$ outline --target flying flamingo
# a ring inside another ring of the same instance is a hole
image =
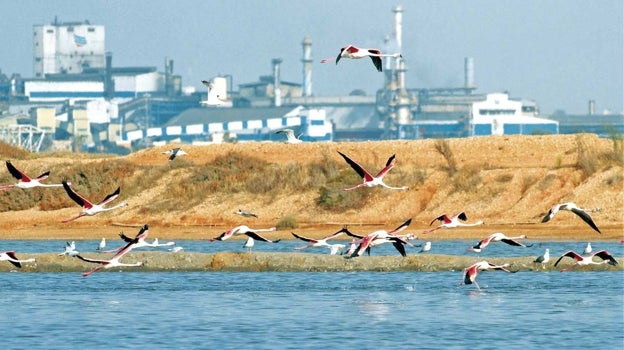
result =
[[[354,170],[363,178],[363,183],[344,189],[346,191],[353,190],[362,187],[373,187],[379,185],[389,189],[396,190],[406,190],[410,187],[406,186],[398,187],[393,187],[386,185],[383,181],[383,177],[392,169],[396,162],[395,155],[392,155],[387,161],[385,166],[376,176],[372,176],[367,170],[344,154],[340,152],[338,152],[344,159],[352,168]]]
[[[280,241],[280,239],[272,241],[261,236],[256,232],[271,232],[277,229],[273,227],[266,229],[252,229],[244,225],[240,225],[224,232],[220,236],[209,239],[212,243],[216,240],[223,241],[228,239],[233,236],[240,235],[246,235],[253,238],[253,239],[262,241],[270,243],[276,243]]]
[[[0,252],[0,261],[8,261],[15,266],[15,267],[20,268],[22,267],[21,263],[34,262],[37,260],[33,258],[27,259],[21,259],[23,260],[18,259],[14,251],[3,251],[5,252]]]
[[[430,222],[430,226],[436,221],[441,222],[440,225],[432,229],[426,230],[422,233],[427,234],[442,228],[453,228],[461,226],[465,227],[469,226],[473,226],[482,225],[484,221],[478,221],[474,223],[464,223],[461,221],[465,221],[468,219],[464,211],[458,213],[451,217],[448,217],[445,213]]]
[[[497,232],[490,235],[483,239],[475,245],[468,248],[469,251],[473,251],[478,253],[492,242],[501,242],[505,243],[509,245],[523,247],[531,247],[533,244],[527,245],[523,244],[515,240],[518,239],[526,239],[527,237],[526,235],[522,235],[514,237],[509,237],[504,234],[500,232]]]
[[[588,256],[584,257],[577,253],[573,251],[569,251],[565,253],[554,263],[555,268],[561,260],[565,257],[570,257],[576,260],[576,263],[570,267],[561,270],[561,272],[567,271],[580,266],[584,266],[592,264],[599,265],[607,263],[614,266],[618,264],[616,260],[608,251],[604,250],[600,250]],[[602,262],[597,262],[593,261],[594,255],[602,259]]]
[[[464,284],[468,285],[471,284],[475,284],[475,285],[479,291],[481,290],[479,286],[476,281],[477,276],[480,271],[491,270],[500,270],[509,273],[514,273],[518,271],[510,271],[508,268],[510,264],[497,265],[490,263],[486,261],[480,261],[468,267],[463,270],[463,276],[460,285]]]
[[[283,129],[275,132],[275,134],[277,134],[281,133],[285,134],[287,139],[285,143],[294,144],[301,143],[303,142],[299,137],[295,136],[294,131],[291,129]]]
[[[596,210],[580,209],[576,204],[571,202],[566,203],[554,205],[542,219],[542,223],[547,222],[553,218],[556,213],[562,210],[570,211],[580,217],[584,221],[592,228],[599,233],[601,232],[594,222],[590,215],[587,213],[590,211],[594,211]]]
[[[96,204],[94,204],[76,192],[70,187],[69,183],[64,180],[63,179],[62,184],[70,198],[83,208],[82,212],[80,212],[77,216],[61,221],[64,223],[72,221],[86,215],[90,216],[95,215],[101,212],[113,210],[122,207],[129,205],[125,201],[115,206],[108,208],[104,206],[118,197],[120,193],[120,188],[118,187],[115,192],[108,195],[101,201]]]
[[[13,177],[19,181],[15,184],[5,185],[0,186],[0,190],[6,190],[15,187],[26,189],[37,187],[59,187],[64,186],[61,184],[45,184],[40,182],[48,178],[50,172],[48,171],[40,175],[36,178],[31,178],[21,171],[16,168],[10,161],[6,161],[6,166]]]
[[[155,237],[151,244],[148,246],[153,247],[161,247],[172,246],[176,244],[175,242],[171,241],[170,241],[163,243],[159,243],[159,239]]]
[[[549,249],[547,248],[544,253],[543,255],[537,257],[534,261],[534,263],[538,263],[542,264],[542,268],[544,268],[544,265],[550,261],[550,256]]]
[[[321,63],[326,63],[334,60],[337,65],[341,58],[360,59],[366,57],[370,57],[376,69],[380,72],[382,72],[382,57],[402,57],[400,53],[390,54],[382,54],[381,50],[377,49],[365,48],[359,48],[353,45],[348,45],[341,48],[339,55],[335,58],[326,58],[321,60]]]
[[[144,264],[142,262],[130,263],[121,263],[120,260],[124,255],[131,251],[140,240],[145,240],[148,234],[148,226],[144,225],[137,234],[134,239],[129,242],[115,254],[112,258],[108,260],[87,258],[83,257],[79,254],[76,257],[86,262],[95,263],[100,264],[100,265],[88,272],[82,273],[83,277],[86,277],[95,272],[103,268],[108,269],[115,267],[128,266],[141,266]]]
[[[352,233],[345,227],[344,232],[348,235],[359,239],[359,245],[351,254],[347,256],[349,258],[361,256],[366,251],[370,256],[370,248],[381,244],[390,242],[402,256],[406,257],[405,245],[413,246],[411,243],[400,237],[395,234],[406,229],[411,224],[411,219],[408,220],[393,230],[389,231],[381,230],[375,231],[365,236],[356,235]]]
[[[187,153],[179,147],[178,147],[171,149],[161,153],[169,156],[168,160],[171,162],[172,161],[177,157],[180,156],[188,155],[188,153]]]
[[[346,227],[343,227],[342,229],[328,236],[321,239],[316,239],[304,237],[297,234],[293,232],[291,232],[293,236],[308,243],[307,245],[299,247],[293,248],[296,250],[300,250],[305,249],[310,247],[317,248],[323,247],[327,247],[331,249],[332,245],[327,242],[327,241],[337,237],[345,233]]]

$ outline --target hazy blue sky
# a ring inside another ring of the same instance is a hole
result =
[[[113,52],[113,66],[155,66],[164,71],[164,57],[174,59],[174,72],[182,76],[184,85],[192,85],[202,90],[201,80],[220,74],[231,74],[235,85],[257,81],[259,76],[271,74],[271,58],[282,58],[282,80],[302,83],[301,42],[306,35],[313,41],[313,94],[318,95],[339,95],[360,88],[372,95],[383,83],[382,74],[375,71],[370,61],[341,61],[338,65],[318,63],[322,58],[336,56],[343,45],[350,43],[363,47],[381,47],[384,37],[393,32],[393,5],[403,5],[403,53],[408,69],[406,80],[408,88],[447,87],[463,86],[463,57],[473,57],[475,62],[475,81],[480,93],[508,91],[512,97],[535,100],[546,115],[559,109],[571,114],[587,113],[589,99],[595,100],[597,113],[607,109],[621,114],[624,110],[623,66],[624,62],[624,6],[622,0],[528,0],[508,1],[490,0],[398,1],[376,0],[317,0],[311,1],[209,0],[187,1],[149,0],[70,1],[48,0],[44,1],[3,1],[0,25],[0,69],[6,74],[18,73],[27,78],[32,77],[32,26],[38,24],[50,24],[56,15],[60,21],[88,21],[106,26],[106,48]]]

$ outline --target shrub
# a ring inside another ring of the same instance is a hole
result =
[[[449,144],[446,139],[437,139],[434,145],[437,152],[443,156],[447,163],[447,169],[449,176],[453,176],[457,170],[457,165],[452,152]]]
[[[280,219],[276,225],[276,228],[280,230],[283,229],[294,229],[298,227],[298,225],[295,217],[291,215],[286,215]]]

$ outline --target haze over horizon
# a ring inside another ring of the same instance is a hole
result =
[[[232,75],[235,90],[239,84],[256,82],[260,76],[272,74],[272,58],[282,58],[281,80],[302,83],[302,39],[308,35],[312,40],[313,70],[312,74],[313,94],[319,96],[346,95],[358,88],[371,95],[383,85],[383,75],[375,70],[369,60],[341,60],[339,64],[320,64],[321,58],[334,57],[345,44],[384,49],[384,37],[393,34],[393,6],[403,6],[402,53],[407,65],[406,82],[408,88],[462,87],[464,83],[464,57],[474,57],[476,93],[509,92],[510,97],[536,101],[543,115],[561,112],[569,114],[587,114],[589,100],[595,100],[596,112],[624,113],[624,3],[620,0],[602,0],[589,3],[579,0],[563,0],[493,1],[489,0],[429,2],[425,1],[313,0],[304,2],[281,0],[266,2],[247,0],[232,2],[224,0],[171,2],[166,0],[108,1],[89,0],[80,2],[53,0],[44,2],[7,2],[2,5],[6,17],[0,23],[0,43],[5,50],[0,57],[0,71],[7,75],[18,73],[24,78],[33,78],[32,26],[52,23],[56,17],[60,22],[85,21],[106,27],[106,50],[113,52],[113,67],[154,66],[163,72],[165,56],[174,60],[174,73],[182,76],[183,86],[193,86],[199,91],[205,90],[200,81],[219,75]]]

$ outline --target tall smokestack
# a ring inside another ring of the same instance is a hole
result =
[[[595,100],[589,100],[589,115],[595,115]]]
[[[280,65],[282,61],[282,59],[280,58],[274,58],[272,61],[273,67],[274,89],[274,105],[277,107],[281,106],[281,102],[280,75]]]
[[[105,95],[105,99],[109,100],[114,98],[114,83],[112,79],[112,52],[106,52],[105,55],[105,80],[104,85]]]
[[[403,11],[402,6],[398,5],[391,10],[394,12],[394,35],[398,48],[398,52],[401,52],[402,46],[402,13]]]
[[[464,87],[468,89],[476,88],[474,78],[474,58],[470,57],[466,57],[465,59],[464,66],[465,70],[464,73],[465,83]]]
[[[310,37],[306,36],[303,40],[302,44],[303,50],[303,56],[302,60],[303,64],[303,89],[302,94],[305,98],[307,96],[312,96],[312,55],[311,51],[312,41]]]

